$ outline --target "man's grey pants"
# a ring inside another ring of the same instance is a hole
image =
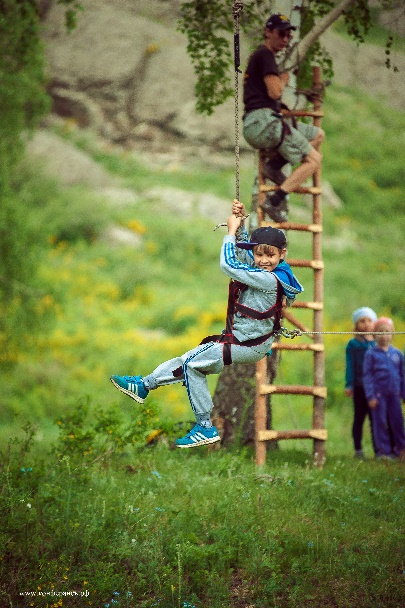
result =
[[[174,358],[161,364],[149,375],[143,378],[143,382],[148,390],[153,390],[161,386],[181,382],[185,383],[190,403],[195,415],[209,415],[213,407],[212,399],[208,387],[206,375],[220,373],[224,367],[222,352],[223,344],[216,342],[210,342],[199,346],[178,357]],[[258,346],[248,347],[236,345],[231,345],[232,363],[254,363],[263,358],[270,349],[273,338]],[[182,374],[175,377],[172,372],[178,368],[182,368]]]

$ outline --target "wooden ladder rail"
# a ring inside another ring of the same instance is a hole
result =
[[[312,233],[312,260],[286,260],[291,266],[312,268],[314,272],[314,285],[313,302],[295,302],[292,308],[310,308],[313,312],[313,334],[309,334],[313,341],[313,344],[286,344],[279,342],[273,344],[273,349],[296,351],[313,351],[313,386],[277,386],[267,384],[267,362],[266,357],[258,362],[256,368],[255,423],[255,461],[258,466],[262,466],[266,460],[266,441],[272,440],[306,438],[313,440],[313,461],[316,466],[322,466],[325,461],[327,432],[325,428],[325,404],[327,393],[325,382],[325,355],[322,335],[314,332],[321,332],[323,325],[323,300],[324,264],[322,260],[322,242],[321,167],[314,174],[312,187],[299,187],[294,192],[312,195],[312,224],[301,224],[290,222],[264,222],[258,207],[258,217],[259,225],[272,225],[284,230],[300,230]],[[267,429],[266,399],[268,394],[296,394],[313,395],[312,429],[304,430],[276,431]],[[266,192],[276,190],[277,186],[267,186],[262,171],[266,155],[264,151],[259,151],[259,184],[258,205],[262,204]],[[293,111],[294,116],[312,116],[314,126],[320,126],[323,115],[320,95],[313,103],[313,111]],[[291,309],[283,310],[283,317],[303,331],[308,332],[312,331],[292,315]],[[313,85],[315,89],[321,86],[321,71],[319,67],[313,67]]]

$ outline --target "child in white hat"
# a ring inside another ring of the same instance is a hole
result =
[[[355,332],[365,332],[357,335],[349,341],[346,347],[346,363],[345,386],[345,394],[353,399],[354,413],[354,418],[352,428],[352,434],[356,458],[364,459],[365,455],[362,446],[362,441],[364,421],[368,416],[370,423],[370,430],[372,423],[371,412],[365,395],[363,383],[363,362],[366,351],[376,345],[372,334],[377,316],[374,310],[368,307],[362,307],[355,310],[352,315],[352,319]]]

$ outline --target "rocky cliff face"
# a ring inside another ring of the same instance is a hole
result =
[[[181,0],[89,0],[83,2],[85,10],[78,15],[78,26],[71,34],[67,33],[64,26],[64,8],[49,0],[42,2],[43,14],[43,32],[50,83],[49,90],[53,99],[53,111],[60,116],[73,118],[79,126],[90,127],[107,140],[130,148],[142,142],[150,148],[165,142],[181,140],[224,150],[234,148],[234,103],[232,99],[217,109],[212,117],[199,116],[194,109],[194,92],[195,76],[186,51],[187,39],[176,28]],[[384,50],[376,47],[358,47],[328,32],[323,41],[335,60],[336,81],[380,96],[383,102],[404,109],[405,95],[399,75],[385,69]],[[405,68],[404,56],[394,58],[399,67]],[[242,49],[242,66],[247,61],[247,49]],[[241,146],[246,145],[241,137]]]
[[[46,14],[43,31],[50,82],[49,89],[53,99],[53,111],[61,116],[74,118],[80,126],[93,128],[109,140],[129,146],[140,138],[151,142],[160,137],[190,138],[197,142],[209,142],[223,148],[233,148],[234,108],[232,99],[209,118],[197,115],[194,108],[194,92],[195,76],[186,52],[186,38],[176,30],[180,0],[147,2],[124,0],[85,0],[85,11],[79,14],[78,27],[69,35],[64,29],[64,9],[53,4]]]

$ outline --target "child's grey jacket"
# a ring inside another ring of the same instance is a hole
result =
[[[297,294],[302,292],[303,288],[293,274],[288,264],[283,261],[271,272],[259,268],[255,265],[252,251],[239,248],[235,246],[236,238],[228,234],[224,239],[221,251],[220,266],[222,271],[231,278],[247,285],[248,289],[241,293],[239,300],[241,304],[262,312],[268,310],[276,303],[277,293],[277,281],[280,282],[287,300],[287,305],[291,305]],[[233,334],[241,342],[259,337],[271,332],[273,328],[274,318],[256,320],[242,315],[236,311],[234,319],[234,327]],[[248,241],[248,235],[245,229],[240,229],[237,236],[239,241]]]

